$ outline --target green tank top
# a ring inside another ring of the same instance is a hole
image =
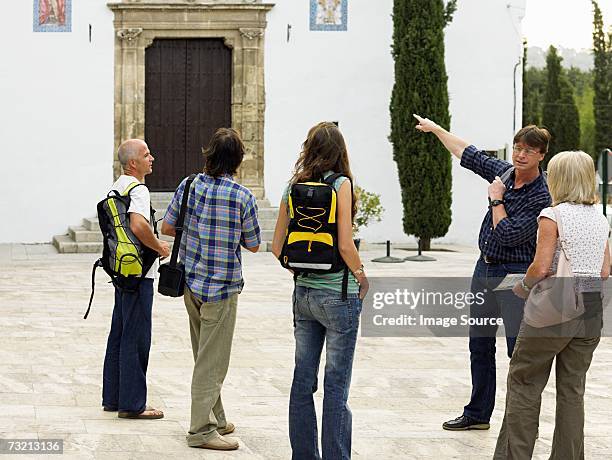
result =
[[[333,273],[299,275],[295,283],[299,286],[317,289],[325,289],[341,293],[342,291],[342,283],[344,271]],[[349,270],[347,293],[352,294],[359,294],[359,286],[353,274]],[[333,186],[337,193],[341,186],[347,178],[343,176],[335,180]],[[282,201],[286,204],[288,203],[289,185],[285,189],[282,196]],[[334,173],[329,171],[324,174],[325,179]]]

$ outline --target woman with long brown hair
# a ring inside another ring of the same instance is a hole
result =
[[[322,122],[310,129],[290,182],[283,195],[273,241],[273,252],[276,257],[280,257],[289,224],[288,198],[292,185],[305,182],[322,181],[334,174],[342,174],[332,183],[337,195],[337,211],[336,215],[339,253],[349,270],[346,297],[342,294],[343,272],[301,275],[297,276],[293,296],[294,331],[296,343],[295,366],[290,398],[289,417],[290,438],[294,459],[320,459],[316,416],[313,395],[317,388],[318,370],[323,346],[326,342],[326,353],[322,429],[322,459],[348,459],[351,455],[351,412],[347,403],[352,370],[352,365],[363,298],[368,291],[368,282],[356,247],[352,237],[353,220],[358,209],[352,186],[352,178],[345,141],[338,127],[328,122]]]

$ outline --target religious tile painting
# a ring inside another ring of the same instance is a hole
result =
[[[72,0],[34,0],[33,28],[34,32],[71,32],[72,12]]]
[[[345,31],[347,30],[348,0],[310,0],[310,30],[315,31]]]

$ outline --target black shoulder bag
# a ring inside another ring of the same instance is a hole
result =
[[[175,229],[175,237],[173,245],[172,254],[169,263],[161,265],[158,270],[160,275],[158,285],[158,292],[163,295],[173,297],[180,297],[184,294],[185,278],[185,269],[184,264],[178,262],[178,254],[182,238],[184,221],[187,208],[189,194],[192,183],[196,175],[194,174],[189,176],[184,189],[181,207]]]

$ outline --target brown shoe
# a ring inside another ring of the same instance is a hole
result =
[[[220,435],[216,438],[214,438],[207,442],[203,444],[196,446],[190,446],[192,447],[215,450],[235,450],[239,448],[239,443],[234,439],[230,438],[226,438]]]
[[[146,419],[144,420],[160,419],[164,417],[164,413],[161,411],[148,406],[146,406],[145,410],[139,413],[135,412],[131,412],[119,411],[118,414],[118,418],[131,419]]]
[[[217,432],[222,436],[224,436],[233,433],[235,430],[235,426],[232,422],[227,422],[226,426],[222,428],[217,428]]]

